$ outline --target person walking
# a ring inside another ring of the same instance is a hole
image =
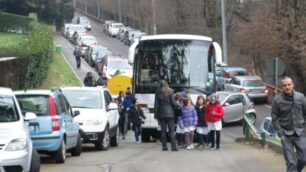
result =
[[[136,143],[141,143],[140,139],[139,141],[139,137],[141,134],[141,124],[143,123],[143,119],[146,119],[143,112],[141,108],[136,105],[137,99],[133,99],[132,101],[132,105],[128,111],[129,122],[130,126],[133,130],[135,134]]]
[[[168,150],[167,145],[167,127],[169,132],[171,144],[171,150],[174,151],[178,151],[176,144],[176,142],[174,132],[175,114],[174,107],[178,106],[175,102],[174,98],[173,91],[165,80],[160,80],[158,89],[157,90],[155,94],[154,111],[154,118],[158,120],[161,125],[161,134],[162,148],[163,152]]]
[[[306,133],[305,129],[306,107],[306,101],[305,96],[301,93],[294,90],[294,83],[290,77],[284,77],[280,83],[281,89],[281,93],[274,97],[272,104],[271,109],[272,124],[277,134],[281,139],[282,148],[287,168],[287,172],[301,172],[305,166],[306,160]]]
[[[122,91],[120,91],[118,96],[115,100],[118,105],[118,109],[120,117],[119,118],[119,130],[122,136],[123,141],[125,138],[125,126],[124,124],[125,120],[123,120],[124,113],[123,112],[123,108],[124,92]]]
[[[76,46],[74,52],[73,53],[75,57],[78,70],[81,66],[81,51],[79,46]]]
[[[184,131],[186,144],[187,144],[187,149],[194,149],[193,143],[195,127],[196,127],[198,119],[197,113],[194,107],[191,102],[191,100],[187,97],[183,97],[183,102],[181,119],[179,125],[180,123],[180,129],[181,127]]]
[[[208,130],[207,125],[204,119],[205,112],[206,106],[206,100],[203,95],[199,95],[197,98],[195,109],[196,109],[198,117],[198,122],[196,130],[198,135],[198,140],[199,144],[196,146],[199,147],[201,149],[203,149],[205,147],[205,143],[209,142],[208,141],[207,138]]]
[[[122,134],[122,139],[125,139],[125,134],[127,123],[128,122],[127,119],[128,115],[127,117],[127,112],[131,106],[133,101],[135,98],[132,94],[131,90],[129,89],[131,88],[127,88],[126,93],[125,91],[125,96],[122,103],[122,111],[119,121],[120,121],[119,126],[120,124],[119,128],[120,128],[123,135]]]
[[[204,117],[204,120],[207,124],[209,132],[210,131],[208,135],[208,139],[211,143],[210,148],[213,149],[219,149],[220,147],[220,141],[222,126],[222,119],[224,115],[224,111],[223,107],[219,101],[217,100],[216,96],[213,95],[208,98],[209,102],[206,107],[206,109]]]

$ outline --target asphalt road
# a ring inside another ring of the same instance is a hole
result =
[[[119,147],[111,148],[107,151],[96,151],[92,145],[84,145],[83,154],[79,157],[68,157],[65,164],[56,164],[48,157],[42,157],[42,164],[41,171],[46,172],[56,172],[60,171],[73,172],[82,172],[86,171],[95,172],[144,172],[167,172],[204,171],[215,172],[213,171],[236,172],[259,172],[274,172],[285,171],[285,163],[282,156],[268,149],[258,148],[247,144],[234,142],[235,138],[242,137],[242,126],[238,124],[223,127],[221,139],[221,150],[211,150],[207,149],[201,150],[188,150],[182,149],[177,152],[165,152],[161,151],[161,146],[153,142],[147,143],[136,144],[133,137],[133,133],[130,131],[126,140],[119,140]],[[81,69],[76,69],[76,65],[74,57],[72,53],[73,47],[68,41],[59,34],[55,34],[55,42],[62,45],[62,50],[65,58],[82,81],[88,71],[96,73],[83,59]],[[102,24],[92,21],[93,29],[92,34],[96,37],[99,43],[107,47],[113,52],[122,54],[125,57],[127,57],[128,48],[114,38],[110,38],[102,33]],[[258,127],[265,116],[269,116],[269,108],[265,105],[256,105],[257,115],[257,119],[256,126]]]

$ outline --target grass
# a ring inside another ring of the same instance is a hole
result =
[[[39,88],[46,89],[54,88],[58,88],[65,85],[68,86],[81,86],[81,83],[73,72],[69,65],[67,63],[64,58],[61,54],[54,53],[54,56],[48,72],[48,75],[44,82]]]
[[[0,48],[3,47],[17,47],[22,43],[25,41],[26,35],[13,33],[6,33],[0,32]]]

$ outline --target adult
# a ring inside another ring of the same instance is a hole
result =
[[[305,166],[306,158],[306,142],[305,129],[306,107],[306,101],[305,96],[301,93],[294,90],[294,83],[290,77],[285,77],[281,80],[280,84],[282,92],[274,98],[271,108],[272,124],[276,132],[281,139],[282,149],[283,147],[283,152],[286,163],[287,168],[287,172],[301,172]]]
[[[86,75],[85,79],[84,77],[84,84],[85,86],[89,86],[90,87],[95,86],[95,80],[91,72],[88,72]]]
[[[107,78],[105,73],[103,72],[99,72],[98,74],[97,85],[100,86],[106,86],[107,84]]]
[[[125,116],[123,120],[124,113],[123,112],[123,108],[124,92],[122,91],[120,91],[117,98],[115,100],[118,105],[119,108],[118,109],[120,117],[119,120],[119,130],[122,136],[123,141],[125,138]]]
[[[169,132],[171,144],[171,150],[174,151],[178,151],[176,144],[174,132],[175,114],[175,112],[174,107],[179,106],[175,103],[173,90],[169,87],[168,83],[164,80],[160,80],[159,85],[159,86],[156,93],[155,92],[154,112],[155,110],[154,116],[159,122],[161,125],[161,134],[162,148],[163,152],[168,150],[167,145],[167,127]]]
[[[205,115],[204,116],[204,120],[207,124],[209,132],[208,136],[211,143],[210,148],[213,149],[219,149],[220,147],[220,141],[222,126],[222,119],[224,115],[224,111],[223,107],[219,101],[217,99],[215,95],[208,97],[209,102],[206,107]]]
[[[78,70],[81,66],[81,51],[79,46],[76,46],[74,52],[73,53],[75,57]]]

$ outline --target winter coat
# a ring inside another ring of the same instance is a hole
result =
[[[129,108],[131,107],[133,99],[134,100],[135,99],[133,95],[126,95],[124,98],[122,105],[123,107],[123,111],[125,111]]]
[[[202,108],[201,108],[197,106],[195,108],[197,112],[198,118],[198,122],[197,126],[200,127],[206,127],[207,125],[204,119],[205,112],[205,108],[206,109],[204,105],[203,104]]]
[[[84,79],[84,85],[87,86],[93,86],[93,80],[92,82],[93,78],[92,77],[86,76]]]
[[[180,128],[184,128],[192,126],[196,126],[198,121],[198,116],[196,111],[194,107],[195,106],[183,106],[182,109],[182,113],[181,117],[179,121]]]
[[[208,104],[206,107],[206,111],[204,116],[204,120],[206,123],[209,122],[213,123],[216,122],[221,121],[224,115],[224,111],[223,107],[219,101],[217,101],[213,104],[209,103]],[[213,115],[212,113],[214,110],[215,114]]]
[[[142,123],[142,119],[146,119],[146,117],[145,117],[143,112],[140,107],[133,106],[132,105],[128,111],[128,115],[129,119],[128,117],[130,123],[134,123],[132,124],[135,125],[140,126]]]
[[[164,95],[159,91],[157,91],[155,95],[154,110],[154,117],[155,119],[170,118],[175,118],[175,112],[174,108],[177,106],[178,106],[175,101],[173,91],[171,88],[170,91],[168,95]]]

